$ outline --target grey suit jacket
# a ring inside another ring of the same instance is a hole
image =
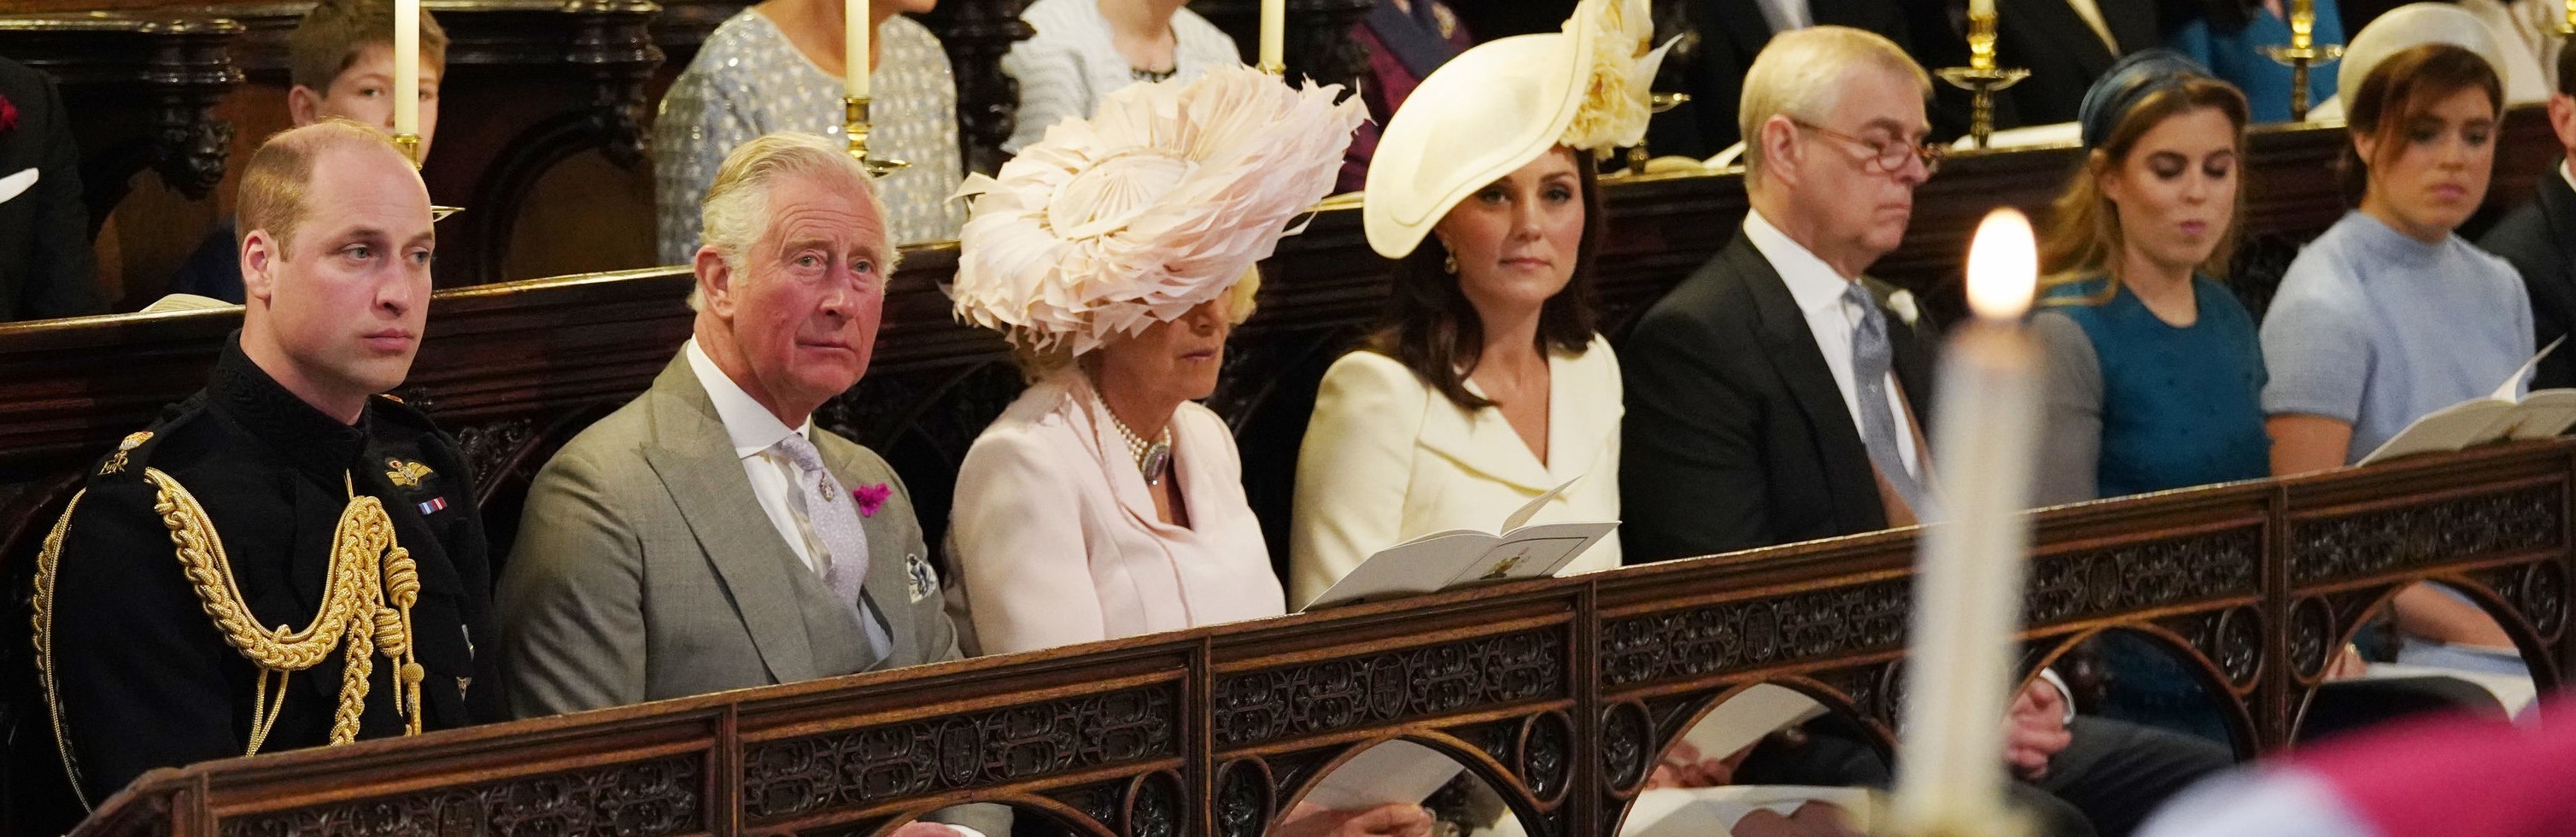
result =
[[[896,489],[882,507],[863,520],[872,556],[862,594],[891,637],[890,654],[876,660],[857,617],[788,546],[762,511],[714,406],[684,356],[669,364],[647,392],[578,435],[543,468],[530,487],[516,544],[501,576],[496,605],[503,645],[500,656],[509,709],[516,718],[547,715],[954,659],[960,654],[908,495],[888,465],[870,450],[819,429],[813,439],[835,476],[850,487],[884,483]]]

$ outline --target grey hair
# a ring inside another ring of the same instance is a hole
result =
[[[1738,116],[1740,134],[1746,146],[1741,159],[1747,167],[1748,182],[1761,172],[1763,153],[1760,128],[1776,114],[1814,123],[1835,107],[1851,68],[1869,66],[1910,77],[1926,98],[1932,93],[1930,77],[1902,48],[1883,36],[1861,29],[1827,25],[1775,35],[1750,66],[1743,82]]]
[[[730,270],[740,271],[743,258],[771,225],[772,208],[769,199],[773,186],[784,178],[843,176],[856,183],[882,224],[890,225],[892,216],[865,169],[845,149],[824,137],[804,132],[776,132],[737,145],[725,158],[701,205],[701,246],[715,250]],[[886,242],[880,273],[891,277],[901,254],[893,242]],[[703,289],[693,288],[687,301],[691,311],[702,310]]]

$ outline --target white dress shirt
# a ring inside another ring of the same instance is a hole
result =
[[[2562,177],[2570,185],[2571,189],[2576,189],[2576,170],[2571,170],[2569,163],[2562,160],[2561,173]]]
[[[1863,312],[1848,303],[1845,293],[1853,279],[1845,277],[1768,222],[1758,211],[1748,212],[1742,227],[1746,236],[1782,278],[1806,320],[1854,422],[1855,433],[1859,430],[1858,416],[1860,409],[1854,375],[1854,331]],[[1908,471],[1920,479],[1923,470],[1915,446],[1916,431],[1903,404],[1902,389],[1891,370],[1887,376],[1888,405],[1894,424],[1899,454]]]
[[[1814,26],[1808,0],[1758,0],[1758,4],[1765,19],[1771,26],[1773,33],[1781,33]]]
[[[809,523],[804,492],[797,490],[796,466],[775,446],[792,434],[811,439],[812,423],[809,417],[792,430],[733,381],[692,338],[683,347],[693,372],[710,398],[734,448],[760,506],[789,548],[819,577],[830,567],[827,551]],[[874,613],[861,602],[863,624],[875,653],[881,657],[891,649],[891,636]]]

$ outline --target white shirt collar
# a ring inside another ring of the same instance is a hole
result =
[[[748,458],[771,448],[791,434],[811,437],[812,423],[809,416],[798,428],[790,429],[766,408],[762,406],[716,365],[692,337],[684,345],[684,352],[696,376],[710,398],[739,458]]]
[[[2562,161],[2561,172],[2562,178],[2566,180],[2572,189],[2576,189],[2576,171],[2572,171],[2568,161]]]
[[[1742,228],[1748,239],[1780,275],[1802,312],[1817,312],[1841,305],[1851,281],[1770,223],[1758,210],[1747,212]]]

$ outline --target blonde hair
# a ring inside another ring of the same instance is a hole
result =
[[[1860,29],[1829,25],[1810,27],[1774,36],[1756,57],[1745,75],[1738,114],[1739,130],[1745,144],[1742,160],[1747,167],[1748,182],[1761,172],[1763,157],[1760,129],[1772,116],[1784,115],[1801,121],[1816,122],[1835,106],[1852,67],[1868,66],[1909,77],[1926,98],[1932,93],[1930,77],[1902,48],[1883,36]]]
[[[890,212],[864,169],[845,149],[818,135],[799,132],[779,132],[761,136],[737,146],[725,157],[701,205],[701,245],[716,251],[729,269],[740,271],[742,259],[772,224],[770,197],[773,185],[787,177],[828,177],[837,174],[855,182],[882,225],[891,222]],[[893,242],[883,242],[880,272],[890,278],[901,257]],[[692,311],[703,306],[703,290],[693,289],[687,302]]]
[[[2089,280],[2098,273],[2107,279],[2101,290],[2075,301],[2095,305],[2116,297],[2124,238],[2116,206],[2100,183],[2123,169],[2137,142],[2148,132],[2170,119],[2208,108],[2226,115],[2233,127],[2233,143],[2240,156],[2232,219],[2200,271],[2214,277],[2225,279],[2245,213],[2245,191],[2242,175],[2243,132],[2250,119],[2247,100],[2234,86],[2215,78],[2192,78],[2172,88],[2149,95],[2128,109],[2100,146],[2088,154],[2064,192],[2054,202],[2046,234],[2040,242],[2041,270],[2050,277],[2043,284],[2054,286]]]
[[[380,148],[399,157],[400,153],[385,133],[346,118],[333,117],[273,134],[260,145],[242,171],[237,197],[237,246],[253,231],[266,231],[282,255],[288,249],[297,230],[310,215],[306,193],[316,161],[329,149],[351,146]]]
[[[1045,341],[1045,348],[1038,347],[1041,342],[1030,335],[1015,335],[1012,340],[1012,359],[1026,381],[1034,383],[1074,364],[1078,357],[1069,349],[1069,340]],[[1259,266],[1248,267],[1242,278],[1217,297],[1225,303],[1229,323],[1238,326],[1250,318],[1257,306],[1257,294],[1262,282]]]

